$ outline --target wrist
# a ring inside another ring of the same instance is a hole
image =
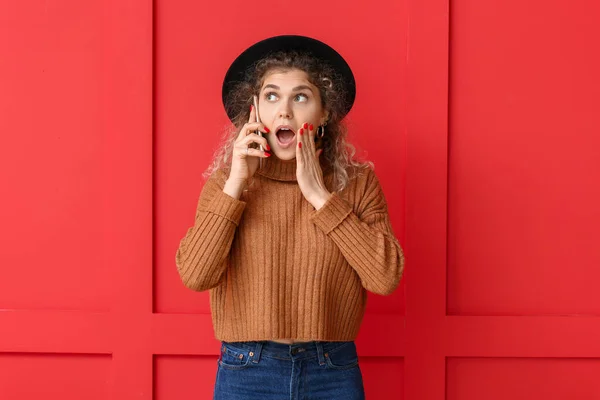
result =
[[[332,195],[332,193],[326,191],[316,196],[316,197],[311,203],[316,210],[318,210],[323,207]]]
[[[223,192],[234,198],[239,200],[240,197],[246,184],[246,181],[242,179],[237,179],[227,179],[223,188]]]
[[[243,178],[231,177],[231,176],[226,180],[226,184],[238,186],[242,186],[243,187],[246,183],[247,180]]]

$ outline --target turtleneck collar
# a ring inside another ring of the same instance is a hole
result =
[[[297,163],[295,158],[291,160],[283,160],[278,158],[273,153],[271,157],[262,159],[263,163],[262,167],[256,171],[256,174],[275,180],[282,181],[297,181],[296,171],[297,169]],[[320,164],[323,170],[324,174],[330,169],[324,166],[323,160],[320,160]]]
[[[271,179],[282,181],[297,181],[296,174],[297,164],[295,158],[291,160],[283,160],[278,158],[273,153],[271,157],[262,159],[262,168],[258,169],[256,173]]]

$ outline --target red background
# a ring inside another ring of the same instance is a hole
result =
[[[364,156],[374,161],[390,207],[392,223],[406,254],[406,273],[401,288],[390,297],[370,295],[367,312],[357,343],[368,399],[438,400],[600,398],[600,294],[596,287],[600,257],[600,169],[598,47],[600,6],[591,0],[566,3],[510,0],[498,1],[388,0],[349,7],[347,2],[255,3],[236,1],[204,4],[186,1],[0,1],[0,169],[2,176],[0,279],[0,397],[4,400],[44,398],[79,399],[202,399],[211,397],[219,348],[213,336],[207,293],[195,293],[182,286],[173,261],[177,245],[192,222],[204,171],[228,122],[220,101],[221,79],[233,58],[254,42],[276,34],[303,34],[323,40],[338,50],[352,66],[357,82],[357,101],[348,118],[350,138]]]

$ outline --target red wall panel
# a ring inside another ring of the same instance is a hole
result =
[[[532,359],[510,358],[489,359],[467,358],[449,358],[447,363],[448,373],[447,377],[448,383],[446,400],[479,399],[485,398],[490,400],[503,399],[526,400],[533,399],[556,400],[570,399],[591,400],[600,398],[600,382],[597,378],[600,374],[600,359],[572,359],[540,358]]]
[[[597,76],[600,66],[598,47],[600,6],[584,1],[570,3],[567,12],[560,3],[514,1],[497,2],[465,1],[452,3],[449,98],[448,287],[448,313],[464,315],[555,315],[575,314],[600,315],[600,297],[595,283],[600,277],[600,251],[597,228],[600,224],[600,120],[597,116],[600,104],[600,80]]]
[[[102,215],[96,211],[102,209],[102,199],[98,192],[102,179],[102,95],[101,90],[103,46],[101,8],[100,4],[85,5],[74,1],[44,4],[40,1],[30,3],[0,2],[0,129],[4,143],[0,147],[0,164],[3,192],[0,219],[3,228],[0,279],[0,308],[15,309],[37,309],[108,310],[109,279],[96,246],[102,239]]]

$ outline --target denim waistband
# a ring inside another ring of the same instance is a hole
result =
[[[230,342],[222,341],[222,345],[236,349],[248,351],[253,353],[251,357],[257,363],[260,359],[261,355],[284,360],[297,360],[317,357],[322,365],[325,361],[324,358],[326,353],[333,353],[353,343],[353,341],[315,341],[287,344],[270,341],[256,341]]]

